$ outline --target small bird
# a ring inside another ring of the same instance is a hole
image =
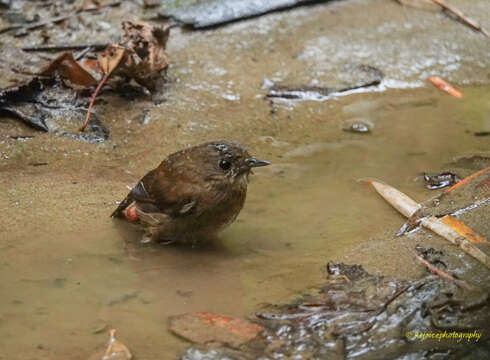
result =
[[[142,225],[145,231],[142,242],[157,241],[167,243],[177,242],[195,244],[207,239],[222,230],[234,221],[244,205],[247,190],[248,178],[252,168],[266,166],[270,162],[253,158],[246,149],[240,145],[226,141],[214,141],[181,150],[170,155],[155,169],[147,173],[132,189],[111,216],[122,217]]]

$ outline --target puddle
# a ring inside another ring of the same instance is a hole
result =
[[[321,283],[324,265],[330,260],[362,264],[368,272],[416,279],[426,271],[412,256],[416,244],[453,251],[444,241],[422,230],[409,237],[393,237],[405,220],[359,178],[378,177],[420,202],[437,193],[426,189],[421,174],[448,171],[446,165],[455,157],[473,153],[489,153],[488,137],[473,134],[489,130],[490,86],[457,86],[466,97],[455,99],[420,80],[438,70],[460,85],[466,80],[485,83],[488,59],[482,38],[439,14],[417,13],[389,4],[390,19],[371,2],[345,1],[323,9],[320,5],[260,18],[201,33],[186,33],[176,29],[169,42],[169,86],[160,102],[101,94],[108,105],[98,107],[97,116],[111,131],[109,140],[93,145],[65,137],[39,133],[9,118],[0,120],[0,287],[0,359],[16,360],[54,358],[86,359],[107,341],[107,329],[117,328],[119,337],[138,359],[172,359],[189,345],[168,333],[168,317],[185,312],[206,311],[244,318],[265,302],[276,303]],[[253,174],[245,207],[235,223],[221,234],[219,242],[200,248],[141,246],[135,243],[139,235],[108,216],[130,187],[168,154],[189,145],[222,138],[246,145],[253,154],[274,164]],[[291,83],[343,84],[329,56],[334,52],[337,65],[353,52],[359,55],[355,63],[368,63],[388,72],[380,92],[358,92],[320,102],[313,101],[268,103],[260,86],[264,78]],[[430,64],[420,53],[414,62],[411,56],[412,42],[405,44],[398,58],[392,46],[431,22],[435,24],[424,38],[424,49],[443,31],[444,39],[435,50]],[[368,135],[342,131],[345,122],[361,118],[373,125]],[[463,258],[475,283],[488,286],[488,275],[471,258]],[[489,223],[468,223],[477,232],[490,239]],[[377,30],[369,33],[370,48],[359,35],[378,25]],[[374,40],[379,38],[387,56],[378,53]],[[51,34],[53,42],[65,41],[64,33]],[[110,19],[118,32],[120,17]],[[347,38],[340,23],[351,28]],[[29,45],[36,37],[31,34],[24,38]],[[368,6],[376,16],[365,16]],[[317,26],[328,15],[325,28]],[[317,58],[317,49],[327,49]],[[402,34],[385,37],[396,30]],[[458,47],[453,36],[458,31]]]
[[[392,236],[404,220],[369,187],[356,181],[364,177],[378,177],[420,201],[434,195],[419,178],[423,171],[440,171],[443,164],[460,155],[488,150],[486,139],[465,132],[485,122],[490,88],[466,88],[467,99],[459,100],[425,89],[341,98],[326,105],[314,102],[300,104],[288,114],[295,119],[312,116],[302,129],[294,135],[283,129],[253,145],[253,153],[272,160],[275,165],[262,169],[252,177],[246,206],[233,226],[224,232],[217,243],[195,249],[176,246],[141,246],[136,243],[138,234],[110,218],[114,199],[126,191],[122,182],[132,184],[146,165],[136,165],[129,158],[130,175],[116,165],[100,166],[86,160],[81,162],[83,172],[70,172],[56,167],[47,154],[47,166],[18,169],[19,177],[13,184],[5,169],[0,174],[6,197],[2,198],[3,215],[1,273],[2,282],[0,355],[10,359],[49,357],[83,358],[71,354],[87,354],[107,337],[99,328],[116,327],[121,338],[139,358],[174,357],[187,345],[167,332],[167,317],[184,312],[207,311],[241,317],[249,314],[264,302],[277,302],[321,281],[321,269],[329,259],[361,263],[370,271],[406,277],[416,277],[422,269],[413,260],[414,239]],[[377,125],[369,135],[347,133],[338,128],[343,120],[357,115],[360,110]],[[444,242],[432,237],[423,246],[447,247]],[[476,224],[474,230],[488,237],[488,226]],[[434,101],[419,105],[430,93]],[[298,139],[310,137],[311,143],[298,143]],[[86,157],[106,156],[103,151]],[[59,198],[66,200],[61,209]]]

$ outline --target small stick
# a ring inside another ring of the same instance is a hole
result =
[[[30,24],[27,25],[23,24],[17,24],[13,25],[0,29],[0,33],[8,32],[8,31],[17,29],[32,30],[53,23],[57,23],[65,20],[79,13],[79,11],[75,11],[69,14],[56,17],[43,21],[37,22]]]
[[[457,188],[466,183],[470,180],[490,170],[490,166],[486,168],[482,169],[470,175],[463,179],[459,182],[455,184],[449,188],[445,190],[445,193],[448,193],[452,191]]]
[[[417,260],[418,260],[425,266],[430,270],[435,273],[440,277],[447,280],[455,280],[454,277],[439,269],[421,257],[417,255],[416,256]]]
[[[71,17],[80,13],[87,12],[92,12],[97,11],[104,8],[112,7],[116,7],[120,5],[122,1],[116,1],[105,5],[101,5],[93,8],[86,8],[88,9],[79,8],[69,14],[63,15],[46,20],[26,25],[24,24],[17,24],[6,27],[0,29],[0,34],[6,32],[17,29],[32,30],[39,28],[52,23],[57,23],[65,20]]]
[[[83,132],[88,124],[90,118],[91,112],[91,110],[94,104],[96,96],[97,96],[101,89],[108,79],[110,75],[110,73],[106,73],[98,85],[91,100],[86,116],[85,120],[81,127],[80,126],[79,131]]]
[[[460,10],[449,5],[442,0],[430,0],[440,6],[444,9],[456,16],[457,18],[467,25],[475,30],[480,32],[485,35],[485,36],[490,37],[490,33],[485,30],[482,26],[475,21],[465,16]]]
[[[115,54],[114,63],[106,62],[102,63],[99,58],[99,63],[100,63],[105,74],[96,89],[89,105],[85,121],[79,129],[82,133],[85,129],[89,121],[91,113],[91,110],[95,101],[95,99],[103,86],[107,81],[112,73],[119,65],[124,57],[126,53],[126,49],[120,47],[116,47],[117,51]]]
[[[22,50],[28,52],[47,52],[51,51],[55,52],[58,51],[79,50],[83,50],[89,48],[96,50],[101,50],[106,48],[106,47],[111,44],[107,43],[103,44],[104,43],[96,43],[92,44],[75,44],[71,45],[67,44],[68,45],[49,45],[29,46],[21,47]]]

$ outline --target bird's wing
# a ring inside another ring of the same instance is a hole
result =
[[[123,212],[132,202],[137,201],[140,203],[148,204],[149,209],[147,210],[152,210],[158,212],[158,208],[151,204],[155,204],[155,200],[147,190],[145,184],[145,178],[147,182],[152,178],[151,174],[153,174],[155,170],[151,171],[133,187],[129,193],[125,198],[119,205],[115,211],[111,215],[111,217],[121,217]]]
[[[137,198],[138,201],[152,201],[154,205],[158,207],[159,211],[171,216],[176,217],[184,216],[198,213],[201,196],[202,188],[196,181],[193,181],[194,177],[191,169],[181,172],[164,168],[157,168],[154,174],[149,174],[142,179],[144,187],[137,188],[138,192],[137,196],[141,196],[142,199]]]
[[[126,197],[112,214],[111,217],[121,217],[124,211],[132,202],[136,202],[140,210],[149,213],[163,213],[173,217],[179,217],[199,213],[200,195],[201,188],[188,177],[182,175],[176,176],[169,172],[162,174],[157,169],[150,172],[146,175],[134,186]]]

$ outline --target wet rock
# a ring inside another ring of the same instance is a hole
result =
[[[365,133],[369,133],[374,126],[374,124],[368,120],[366,119],[361,118],[357,118],[355,119],[351,119],[347,120],[342,123],[342,130],[347,131],[345,132],[359,133],[363,134]]]
[[[202,348],[204,349],[194,348],[189,348],[185,353],[179,360],[257,360],[253,354],[249,354],[228,348],[216,348],[210,349]]]
[[[270,12],[306,4],[323,2],[319,0],[256,0],[252,1],[234,0],[207,0],[205,1],[196,1],[187,6],[177,7],[168,6],[165,10],[161,11],[160,15],[167,18],[173,18],[179,22],[197,29],[210,27],[257,16]],[[324,3],[329,0],[323,0]]]
[[[189,313],[172,317],[170,319],[170,330],[176,334],[198,344],[204,344],[210,342],[217,342],[230,345],[232,347],[237,347],[256,338],[263,329],[260,325],[254,324],[244,320],[216,314],[199,312],[201,313]]]
[[[210,345],[205,348],[190,348],[181,359],[329,359],[439,359],[456,358],[463,354],[483,354],[483,359],[490,355],[483,345],[488,342],[488,323],[490,316],[487,292],[477,287],[457,280],[451,281],[434,276],[427,276],[419,280],[405,280],[369,274],[359,265],[349,265],[330,261],[326,268],[326,283],[315,293],[306,295],[291,303],[282,305],[271,305],[256,314],[264,330],[259,338],[238,348],[234,347]],[[417,339],[418,334],[435,334],[440,336],[462,332],[474,335],[471,341],[453,341],[434,338]],[[425,254],[441,255],[436,251],[424,249]]]

